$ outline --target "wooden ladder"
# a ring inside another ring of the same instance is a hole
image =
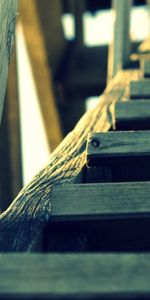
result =
[[[128,87],[130,91],[130,98],[125,101],[116,103],[116,131],[110,131],[106,133],[93,133],[89,135],[87,143],[87,161],[79,183],[53,187],[52,196],[51,219],[42,234],[41,247],[37,244],[37,251],[41,250],[46,254],[4,254],[0,256],[0,297],[20,299],[31,299],[35,298],[46,299],[150,299],[150,287],[149,283],[150,273],[150,239],[149,235],[150,221],[150,110],[150,69],[148,69],[149,60],[145,59],[142,65],[142,77],[137,81],[131,81]]]
[[[116,131],[112,129],[108,132],[92,132],[88,137],[86,148],[86,163],[76,183],[54,186],[52,190],[51,209],[51,219],[44,227],[35,249],[38,253],[32,253],[0,254],[0,299],[85,299],[150,299],[150,239],[149,235],[150,221],[150,112],[150,54],[137,54],[140,63],[140,71],[126,70],[122,71],[116,76],[121,76],[121,80],[114,84],[112,95],[121,101],[115,103]],[[124,85],[127,93],[120,92],[117,84],[127,78],[132,78]],[[23,221],[28,223],[30,210],[28,212]]]

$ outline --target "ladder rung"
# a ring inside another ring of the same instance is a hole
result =
[[[76,184],[70,185],[60,186],[53,188],[52,197],[52,201],[51,216],[52,220],[58,221],[63,220],[67,221],[76,220],[85,220],[121,218],[123,219],[125,218],[129,219],[134,217],[135,218],[145,218],[150,217],[150,203],[149,199],[150,191],[150,182],[140,182],[136,183],[132,182],[133,183],[112,183],[90,184]]]
[[[146,181],[150,180],[150,131],[114,131],[116,132],[98,133],[94,133],[89,135],[87,146],[87,168],[85,172],[85,182],[97,182],[140,181]]]
[[[139,183],[89,184],[78,184],[54,187],[52,194],[51,218],[43,233],[44,251],[53,252],[70,252],[127,251],[150,251],[150,238],[147,230],[150,226],[150,204],[149,200],[150,190],[150,182],[137,182]]]
[[[127,101],[117,102],[116,105],[115,109],[116,125],[116,130],[150,130],[150,101],[148,100],[139,100],[141,101],[135,100],[131,100],[133,101]]]
[[[138,120],[149,119],[150,121],[150,101],[146,100],[139,100],[141,101],[135,100],[131,100],[133,101],[124,101],[116,103],[116,117],[117,121],[126,120],[124,121]]]
[[[96,133],[90,134],[88,139],[87,148],[87,160],[88,166],[97,166],[98,164],[102,164],[107,160],[111,159],[112,160],[116,160],[116,164],[119,157],[123,159],[126,158],[132,157],[132,159],[138,157],[145,157],[150,158],[150,131],[117,131],[119,132]]]
[[[130,87],[129,85],[130,91],[130,97],[134,99],[135,98],[150,98],[150,79],[146,79],[148,78],[139,80],[131,81],[130,83]]]
[[[5,299],[58,299],[113,299],[127,299],[141,299],[150,298],[150,286],[149,282],[150,274],[150,254],[95,254],[91,255],[73,254],[62,255],[22,254],[12,254],[4,255],[0,255],[0,298]]]
[[[142,73],[144,77],[150,77],[150,59],[148,59],[144,58],[146,59],[141,59],[141,65]]]

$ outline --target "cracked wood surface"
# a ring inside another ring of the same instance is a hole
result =
[[[137,79],[139,78],[139,70],[131,70],[129,71],[120,71],[116,76],[109,84],[101,97],[97,107],[85,113],[79,121],[74,129],[50,156],[49,165],[44,169],[33,179],[31,183],[24,188],[6,211],[0,215],[0,251],[27,251],[31,250],[36,240],[42,229],[47,223],[51,216],[51,198],[53,186],[76,182],[85,164],[86,154],[86,142],[88,133],[93,131],[106,132],[115,122],[115,116],[114,112],[115,102],[128,98],[128,89],[130,80]]]
[[[10,63],[12,51],[14,39],[14,34],[16,17],[17,13],[18,1],[16,0],[0,0],[0,121],[1,119],[2,113],[7,82],[8,72],[8,70]]]

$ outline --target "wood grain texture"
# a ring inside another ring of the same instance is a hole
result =
[[[22,190],[6,211],[0,215],[0,251],[24,251],[31,250],[35,242],[37,237],[51,216],[51,194],[53,186],[76,182],[80,173],[85,165],[86,155],[86,145],[87,135],[91,132],[96,131],[107,132],[114,122],[113,107],[115,102],[127,97],[129,81],[138,77],[138,70],[126,71],[121,72],[109,83],[96,108],[89,111],[83,116],[74,129],[64,140],[56,150],[52,154],[50,157],[49,165],[33,178],[32,182]]]
[[[147,299],[150,297],[150,287],[149,283],[150,271],[150,254],[116,254],[96,254],[92,255],[88,254],[48,255],[19,254],[13,255],[0,255],[0,298],[3,299],[85,299]]]
[[[6,89],[7,82],[8,70],[10,64],[12,51],[13,47],[14,38],[15,24],[17,12],[18,5],[18,1],[16,0],[10,0],[4,1],[6,0],[1,0],[0,3],[0,121],[1,119],[2,113],[4,100]]]
[[[137,183],[126,183],[88,184],[84,184],[68,185],[60,187],[55,187],[52,192],[52,203],[51,214],[52,220],[59,221],[63,220],[67,221],[76,220],[96,220],[118,218],[122,219],[127,218],[146,218],[150,216],[150,205],[149,201],[150,189],[150,182],[139,182]]]
[[[98,133],[90,134],[88,141],[87,148],[87,159],[91,159],[93,157],[97,157],[101,158],[105,157],[123,157],[128,156],[132,157],[137,156],[141,156],[143,157],[144,155],[148,157],[150,156],[150,131],[127,131],[122,132],[118,132]],[[98,141],[98,146],[94,148],[94,141]]]

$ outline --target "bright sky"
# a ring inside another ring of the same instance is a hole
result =
[[[111,43],[113,34],[114,15],[114,11],[109,9],[110,10],[105,10],[99,11],[94,15],[88,12],[84,14],[84,18],[83,19],[85,31],[84,36],[84,41],[85,45],[89,46],[93,46],[98,45],[107,44]],[[142,40],[147,37],[150,31],[150,20],[149,13],[145,6],[141,6],[132,9],[131,16],[131,23],[130,34],[133,41],[137,40],[138,41]],[[68,40],[74,39],[74,17],[70,14],[65,14],[62,20],[64,28],[65,36]]]

